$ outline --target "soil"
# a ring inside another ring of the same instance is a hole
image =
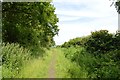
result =
[[[56,51],[54,50],[51,51],[53,52],[52,55],[53,53],[52,57],[49,67],[48,74],[48,78],[55,78],[56,74],[55,76],[56,72],[55,68],[56,62]]]

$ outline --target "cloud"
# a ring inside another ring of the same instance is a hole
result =
[[[110,3],[111,4],[109,0],[88,0],[90,1],[86,0],[57,0],[54,2],[53,3],[56,8],[56,10],[55,12],[57,15],[59,19],[59,23],[58,24],[60,29],[59,36],[55,36],[54,39],[55,40],[57,44],[61,44],[70,39],[77,37],[84,36],[90,34],[91,30],[92,31],[103,29],[106,29],[110,31],[111,32],[115,32],[117,30],[117,26],[118,22],[117,21],[118,19],[117,12],[114,6],[110,7]]]

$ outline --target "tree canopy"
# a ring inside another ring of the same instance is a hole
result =
[[[115,2],[116,8],[118,13],[120,14],[120,0],[117,0],[116,4]]]
[[[3,42],[18,43],[19,43],[26,46],[35,45],[40,45],[42,47],[54,45],[55,43],[53,39],[54,36],[57,35],[59,30],[57,25],[58,19],[55,13],[55,7],[49,2],[3,2],[2,5],[2,36]]]

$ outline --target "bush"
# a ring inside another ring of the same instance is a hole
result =
[[[115,61],[113,62],[116,62],[120,67],[120,50],[114,50],[112,51],[111,51],[107,53],[106,54],[107,57],[113,60]]]
[[[120,76],[120,65],[116,63],[120,62],[119,61],[115,61],[115,59],[111,58],[114,56],[110,54],[113,53],[111,54],[115,54],[112,52],[108,52],[110,53],[101,54],[99,58],[97,55],[96,59],[96,63],[94,67],[93,73],[91,73],[96,75],[96,78],[120,78],[119,74]]]
[[[66,42],[62,45],[60,46],[63,48],[68,48],[73,46],[74,47],[81,47],[81,46],[86,48],[86,49],[89,53],[96,54],[94,55],[102,54],[115,50],[120,50],[120,44],[119,46],[120,42],[120,33],[112,34],[110,33],[106,30],[101,30],[99,31],[91,32],[91,35],[84,37],[79,37],[72,39],[67,42]]]
[[[15,77],[19,72],[22,66],[26,61],[30,59],[31,52],[28,50],[20,46],[18,45],[20,44],[8,44],[10,43],[4,44],[3,42],[2,47],[2,60],[3,74],[2,76],[5,77]]]
[[[116,33],[114,37],[112,42],[114,49],[120,50],[120,33]]]
[[[119,56],[118,56],[120,52],[116,50],[114,51],[109,52],[104,54],[100,54],[99,56],[94,56],[94,54],[92,54],[88,53],[86,49],[83,47],[77,47],[79,48],[74,47],[70,47],[70,48],[64,50],[66,58],[67,58],[73,62],[74,62],[80,66],[81,70],[82,70],[87,73],[87,77],[90,78],[120,78],[119,76],[120,74]],[[76,75],[74,72],[70,74],[72,74],[72,76],[76,76]],[[78,75],[77,77],[79,77]]]
[[[84,47],[86,42],[89,40],[90,34],[89,36],[83,37],[78,37],[74,39],[69,40],[69,41],[64,43],[61,47],[68,48],[72,46],[76,47],[80,46],[78,47],[83,46]]]
[[[44,54],[45,52],[44,48],[45,50],[45,48],[38,46],[28,46],[30,47],[26,47],[31,51],[31,56],[35,58],[37,58],[41,56],[41,58]]]
[[[100,53],[98,54],[102,53],[105,53],[109,51],[113,50],[113,45],[112,47],[113,43],[112,44],[113,40],[113,35],[108,33],[108,31],[106,30],[102,30],[94,32],[91,33],[91,37],[89,39],[86,43],[86,48],[89,52],[94,53]]]
[[[71,61],[74,65],[70,67],[70,69],[68,71],[69,75],[70,73],[71,78],[87,78],[87,69],[86,71],[85,67],[79,65],[77,61],[75,60],[79,58],[75,56],[79,53],[77,52],[81,52],[85,49],[81,47],[80,48],[78,47],[71,47],[69,48],[65,49],[67,48],[63,48],[63,50],[65,57]],[[79,55],[79,57],[80,57],[80,56]],[[81,61],[81,63],[82,63],[82,62]],[[76,65],[77,65],[77,66],[76,67]]]
[[[85,71],[87,73],[87,77],[90,78],[116,78],[120,79],[120,33],[117,33],[114,35],[110,33],[109,34],[107,30],[102,30],[98,31],[92,32],[90,36],[82,38],[77,38],[70,40],[70,41],[63,44],[62,47],[66,48],[68,49],[64,49],[65,55],[65,57],[79,65],[83,71]],[[70,70],[70,73],[73,75],[71,76],[76,76],[77,74]]]

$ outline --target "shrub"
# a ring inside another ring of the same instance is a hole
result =
[[[114,37],[112,42],[114,49],[120,50],[120,33],[116,33]]]
[[[119,55],[119,51],[117,50],[109,52],[104,54],[100,54],[99,56],[94,56],[93,54],[89,54],[84,47],[77,47],[79,48],[74,47],[70,47],[70,48],[64,50],[66,58],[67,58],[73,62],[74,62],[80,66],[82,68],[80,69],[87,73],[87,77],[90,78],[120,78],[119,76],[120,74],[119,56],[117,55]],[[72,76],[76,76],[76,75],[74,72],[70,74],[72,74]],[[79,77],[78,75],[77,77]]]
[[[112,39],[113,35],[111,34],[109,34],[107,30],[101,30],[99,31],[93,32],[91,33],[91,37],[89,39],[86,43],[86,48],[89,52],[94,53],[105,53],[111,50],[112,50],[112,48],[113,42],[112,44],[113,37]]]
[[[45,50],[45,48],[38,46],[28,46],[30,47],[26,47],[31,51],[31,56],[35,58],[37,58],[41,56],[41,58],[44,54],[45,52],[44,48]]]
[[[93,72],[95,73],[92,73],[96,75],[96,78],[120,78],[120,75],[119,77],[120,73],[120,65],[116,63],[120,62],[119,61],[115,61],[115,59],[111,58],[115,56],[111,55],[111,53],[114,54],[113,52],[109,52],[109,53],[102,54],[101,57],[97,57],[96,60],[96,66],[94,67],[94,71]]]
[[[24,63],[25,62],[30,59],[30,54],[32,53],[28,50],[20,46],[18,45],[20,44],[8,44],[10,43],[4,44],[3,42],[2,47],[2,59],[3,73],[3,77],[15,77],[19,72],[21,68]]]
[[[87,73],[87,77],[90,78],[116,78],[120,79],[119,74],[120,76],[120,33],[117,33],[114,35],[110,33],[109,34],[107,30],[99,30],[101,31],[96,31],[91,33],[91,35],[87,37],[77,38],[70,40],[70,41],[63,44],[62,47],[66,48],[68,49],[64,49],[65,55],[65,57],[79,65],[81,69]],[[71,70],[70,69],[70,73],[72,74],[72,76],[80,77],[78,76],[76,76],[75,72]],[[77,70],[78,72],[76,73],[79,73],[79,70]]]
[[[85,43],[89,40],[90,34],[89,36],[83,37],[79,37],[72,39],[67,42],[66,42],[60,47],[68,48],[72,46],[76,47],[81,46],[85,46]]]
[[[113,60],[115,61],[113,62],[116,62],[120,67],[120,50],[115,50],[108,52],[106,55],[107,57]]]

